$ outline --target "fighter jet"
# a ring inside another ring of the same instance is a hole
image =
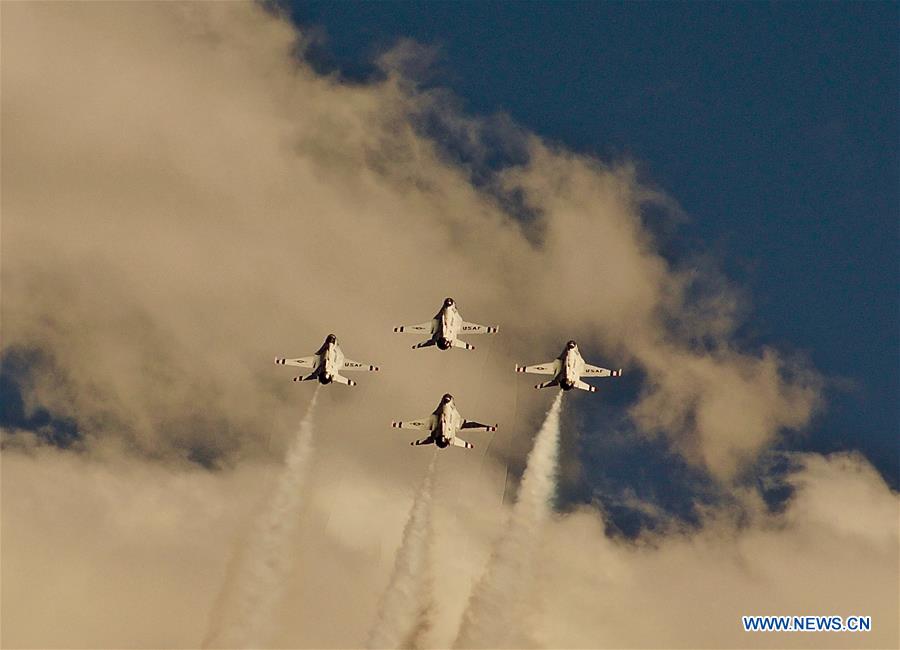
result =
[[[476,347],[458,339],[459,334],[473,334],[496,333],[499,329],[494,326],[487,326],[463,321],[453,299],[449,297],[444,300],[441,310],[429,321],[420,324],[395,327],[393,332],[415,332],[426,333],[431,337],[411,347],[417,349],[436,345],[441,350],[446,350],[452,347],[474,350]]]
[[[574,340],[569,340],[559,358],[546,363],[527,366],[516,365],[516,371],[526,373],[553,375],[551,380],[535,385],[536,389],[558,386],[565,391],[575,388],[592,392],[597,392],[597,388],[581,380],[581,377],[616,377],[621,376],[622,370],[611,370],[587,364],[582,357]]]
[[[307,381],[317,379],[323,386],[333,382],[341,383],[350,386],[356,386],[357,382],[342,376],[340,371],[378,371],[379,367],[346,359],[340,347],[334,334],[329,334],[318,351],[312,356],[293,359],[275,358],[275,364],[295,366],[312,369],[311,374],[294,377],[292,381]]]
[[[410,429],[428,431],[429,435],[423,439],[410,442],[412,446],[434,444],[441,448],[445,448],[451,445],[471,449],[473,445],[457,436],[458,431],[462,429],[470,429],[488,431],[496,431],[497,425],[487,425],[463,419],[456,407],[452,395],[445,394],[435,411],[427,417],[410,421],[392,421],[393,428]]]

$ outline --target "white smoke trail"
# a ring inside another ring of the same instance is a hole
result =
[[[427,617],[429,613],[431,580],[428,568],[431,529],[433,477],[437,454],[435,450],[420,488],[416,496],[403,532],[401,544],[397,554],[391,580],[382,598],[377,617],[368,640],[367,647],[372,649],[417,647],[421,638],[428,626]]]
[[[226,621],[221,631],[211,629],[203,646],[256,648],[263,647],[273,633],[273,615],[282,597],[287,577],[293,565],[292,544],[297,531],[303,499],[302,490],[313,448],[313,417],[319,393],[318,385],[287,453],[284,467],[277,481],[269,506],[260,516],[244,549],[234,582],[233,600],[235,604],[232,620]]]
[[[487,648],[520,647],[529,643],[523,626],[527,625],[528,615],[527,607],[531,593],[531,585],[542,529],[552,510],[551,501],[555,493],[558,455],[559,424],[562,396],[560,391],[548,412],[530,453],[508,525],[495,547],[484,574],[473,590],[468,603],[455,644],[456,648]]]

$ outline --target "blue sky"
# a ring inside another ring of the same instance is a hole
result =
[[[678,201],[690,218],[665,247],[671,257],[708,250],[718,257],[729,277],[747,290],[754,308],[742,333],[748,346],[771,344],[792,353],[805,354],[828,379],[827,408],[805,436],[791,438],[785,448],[824,451],[860,449],[895,488],[900,487],[898,464],[898,204],[898,5],[891,3],[436,3],[366,3],[300,2],[290,4],[290,13],[299,25],[319,28],[324,37],[309,56],[322,69],[338,71],[350,79],[364,79],[374,71],[373,60],[403,37],[440,48],[429,83],[452,89],[469,113],[485,116],[500,111],[541,136],[606,160],[635,159],[645,181],[663,189]]]

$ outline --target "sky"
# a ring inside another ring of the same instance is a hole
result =
[[[285,8],[249,3],[5,3],[2,7],[2,406],[2,645],[9,647],[214,647],[259,598],[252,628],[260,646],[361,648],[385,610],[402,558],[416,558],[438,603],[415,646],[453,646],[474,602],[498,608],[505,588],[529,614],[517,643],[538,647],[746,647],[738,618],[753,613],[871,614],[876,623],[871,635],[785,635],[753,639],[771,647],[896,647],[898,630],[896,49],[884,24],[897,24],[895,5],[526,5],[302,4]],[[559,462],[537,478],[555,507],[533,520],[515,494],[537,470],[529,455],[555,393],[535,390],[512,366],[551,360],[570,337],[578,340],[588,363],[626,370],[620,380],[597,380],[599,393],[566,393],[559,413]],[[449,390],[465,417],[501,424],[496,434],[471,434],[475,450],[444,449],[434,461],[388,423],[424,415]],[[472,351],[409,350],[412,341],[390,329],[430,318],[446,295],[455,297],[465,319],[501,327]],[[354,387],[298,385],[272,358],[310,355],[334,331],[349,358],[382,366]],[[523,562],[506,531],[525,518],[529,571],[497,569]],[[491,590],[476,588],[489,575],[507,576]],[[427,519],[430,534],[406,534]]]
[[[433,69],[424,82],[452,89],[467,111],[482,115],[501,112],[541,136],[606,160],[634,159],[644,180],[663,189],[686,213],[666,251],[672,259],[698,248],[713,249],[726,274],[740,283],[753,303],[753,316],[745,331],[749,344],[772,343],[808,356],[832,381],[827,408],[796,446],[821,451],[860,449],[896,490],[900,485],[900,455],[897,448],[900,287],[897,208],[900,203],[898,132],[897,6],[892,3],[566,3],[566,10],[542,3],[370,3],[290,2],[291,15],[299,24],[322,31],[312,57],[321,69],[363,79],[377,72],[376,56],[405,37],[435,48]]]

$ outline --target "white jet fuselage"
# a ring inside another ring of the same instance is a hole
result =
[[[443,350],[452,346],[459,336],[463,322],[462,318],[455,304],[442,307],[440,312],[435,316],[436,324],[436,330],[434,336],[438,347]]]
[[[569,390],[574,387],[584,373],[585,362],[576,346],[565,350],[561,358],[560,370],[556,378],[563,390]]]
[[[439,405],[438,409],[434,412],[431,433],[436,445],[441,448],[444,448],[451,444],[453,440],[457,435],[464,421],[454,403],[451,401]]]
[[[321,384],[328,384],[338,375],[344,364],[345,356],[337,342],[327,342],[322,348],[319,354],[320,360],[319,366],[320,370],[318,378]]]

